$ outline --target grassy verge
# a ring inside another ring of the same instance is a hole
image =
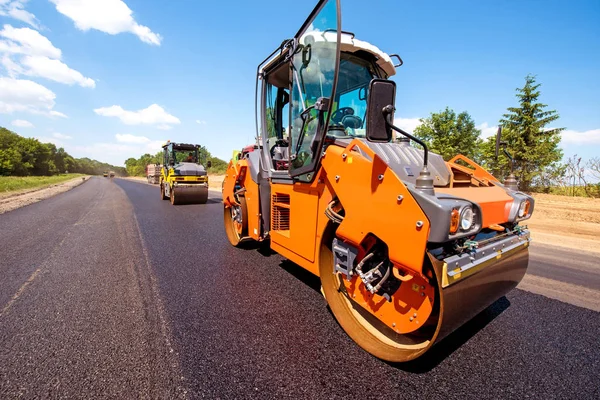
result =
[[[59,174],[61,175],[47,176],[29,176],[25,177],[9,176],[0,176],[0,194],[4,194],[10,192],[45,187],[60,183],[75,178],[85,176],[82,174]]]

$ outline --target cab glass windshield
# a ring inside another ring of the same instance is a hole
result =
[[[365,137],[365,121],[367,106],[367,102],[368,88],[371,81],[376,75],[371,64],[364,60],[348,54],[342,54],[341,56],[338,83],[336,93],[336,98],[333,107],[328,134],[332,136],[341,137]]]

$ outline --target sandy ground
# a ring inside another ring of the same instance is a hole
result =
[[[534,241],[546,244],[600,253],[600,199],[595,199],[542,194],[534,194],[535,206],[532,218],[526,223],[531,230]]]
[[[37,202],[55,195],[69,190],[89,180],[90,176],[85,176],[72,179],[49,187],[29,189],[15,192],[7,193],[0,195],[0,214]]]

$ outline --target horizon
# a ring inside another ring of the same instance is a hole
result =
[[[218,5],[176,4],[167,1],[115,0],[99,2],[89,1],[83,7],[61,0],[35,2],[2,0],[0,10],[0,125],[23,136],[54,143],[76,158],[89,158],[121,167],[129,157],[137,158],[146,153],[154,155],[167,140],[202,144],[214,156],[228,161],[231,152],[255,141],[254,92],[256,65],[284,40],[295,33],[317,2],[289,3],[289,15],[281,19],[281,2],[265,0],[262,8],[242,2],[224,12]],[[448,107],[457,112],[468,111],[485,138],[495,134],[498,122],[508,107],[518,106],[515,89],[523,86],[526,74],[536,75],[542,93],[539,100],[562,117],[551,127],[565,127],[561,144],[565,159],[576,154],[588,161],[600,148],[600,110],[597,94],[600,90],[599,54],[587,50],[600,47],[600,2],[553,2],[540,8],[535,0],[509,4],[472,4],[466,1],[452,3],[416,4],[386,0],[371,8],[361,7],[359,1],[342,1],[342,28],[389,53],[400,53],[405,63],[392,79],[397,82],[396,124],[412,133],[419,120]]]

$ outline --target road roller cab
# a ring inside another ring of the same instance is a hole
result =
[[[208,196],[208,179],[207,172],[203,165],[199,163],[199,145],[167,142],[163,147],[163,164],[160,174],[160,185],[161,197],[164,201],[170,199],[172,204],[197,203],[203,204],[207,202]],[[211,161],[206,161],[207,167],[211,167]]]
[[[246,241],[269,241],[271,249],[320,277],[326,301],[342,327],[360,346],[381,359],[398,362],[412,360],[425,353],[431,346],[515,287],[525,274],[528,261],[529,231],[519,223],[532,216],[534,201],[530,196],[506,186],[480,166],[460,154],[446,163],[439,155],[430,153],[423,142],[393,125],[396,85],[389,79],[403,63],[399,56],[392,56],[340,29],[340,0],[321,0],[293,39],[287,40],[257,67],[257,149],[230,160],[223,187],[224,221],[228,239],[235,247]]]

